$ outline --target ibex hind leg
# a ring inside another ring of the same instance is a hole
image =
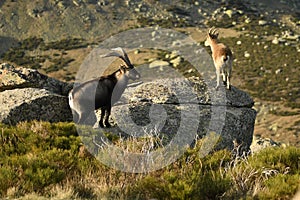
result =
[[[84,113],[79,113],[79,118],[77,123],[83,125],[90,125],[91,124],[88,119],[90,113],[88,112],[82,112]]]
[[[105,108],[101,108],[101,115],[99,123],[99,126],[102,128],[104,128],[103,120],[105,115],[106,109]]]
[[[111,125],[109,122],[109,118],[111,113],[111,107],[108,107],[106,110],[105,126],[108,128],[112,126]]]
[[[225,72],[224,71],[222,72],[223,84],[226,85],[227,83],[227,76]]]
[[[80,122],[79,121],[79,115],[75,110],[71,109],[72,114],[73,118],[73,121],[76,123]]]

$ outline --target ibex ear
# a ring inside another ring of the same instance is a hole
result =
[[[122,65],[120,67],[120,71],[124,73],[126,70],[126,66]]]
[[[216,34],[215,32],[215,37],[218,38],[219,34],[219,32],[217,32]]]

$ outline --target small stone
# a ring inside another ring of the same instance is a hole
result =
[[[275,74],[278,74],[282,72],[284,70],[280,69],[277,69],[275,72]]]
[[[80,6],[80,2],[76,0],[73,0],[73,4],[76,6]]]
[[[181,45],[181,41],[179,40],[175,41],[173,41],[172,44],[172,46],[180,46]]]
[[[276,123],[274,125],[273,123],[270,127],[269,125],[269,130],[274,131],[272,132],[277,132],[279,127],[278,126]]]
[[[233,12],[232,10],[226,10],[225,13],[229,18],[232,18]]]
[[[149,64],[149,68],[163,67],[168,66],[169,66],[169,63],[166,61],[160,60],[156,60],[154,61]]]
[[[187,73],[193,73],[194,71],[194,69],[191,69],[187,70]]]
[[[134,54],[139,54],[140,52],[139,48],[138,50],[137,48],[134,52]]]
[[[155,37],[157,33],[156,31],[153,31],[151,34],[152,37]]]
[[[286,41],[286,39],[282,38],[278,38],[279,43],[285,43]]]
[[[273,44],[279,44],[279,41],[277,37],[275,37],[272,41]]]
[[[241,41],[236,41],[238,42],[235,44],[240,45],[243,43]]]
[[[268,22],[264,20],[259,20],[258,23],[260,26],[264,26],[268,24]]]
[[[246,18],[245,23],[249,24],[251,21],[251,19],[250,18]]]
[[[169,57],[171,59],[172,59],[178,56],[178,51],[172,51],[172,52]]]
[[[100,0],[102,1],[98,1],[97,4],[100,6],[104,6],[108,5],[108,2],[104,0]]]
[[[245,14],[244,13],[244,11],[242,10],[237,10],[237,12],[241,15]]]
[[[59,8],[63,10],[66,9],[66,4],[65,6],[64,2],[60,1],[57,5]]]
[[[254,105],[257,106],[261,106],[263,104],[260,102],[255,102]]]
[[[180,62],[181,64],[182,58],[179,56],[169,62],[175,67],[179,66]]]
[[[244,53],[244,57],[249,58],[251,56],[250,53],[246,52]]]

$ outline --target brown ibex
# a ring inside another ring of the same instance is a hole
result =
[[[91,113],[100,108],[101,108],[101,117],[99,123],[99,127],[110,127],[109,118],[111,112],[111,108],[113,104],[117,102],[120,98],[124,91],[127,86],[129,79],[135,80],[140,78],[140,74],[135,70],[129,59],[127,54],[121,47],[112,50],[115,51],[101,57],[116,56],[120,58],[124,61],[125,65],[120,66],[118,70],[111,74],[106,76],[102,76],[98,78],[85,82],[75,87],[70,91],[69,96],[69,104],[71,108],[73,115],[77,115],[77,117],[74,121],[79,124],[87,124],[85,121]],[[103,124],[103,122],[105,116],[105,120]],[[117,51],[121,53],[115,52]]]
[[[217,30],[217,29],[212,28],[210,29],[209,29],[205,43],[205,46],[210,46],[212,52],[212,56],[216,70],[217,80],[217,84],[216,88],[218,89],[220,82],[220,75],[222,74],[223,78],[223,82],[226,83],[226,88],[230,90],[231,84],[230,86],[230,81],[232,69],[233,56],[231,50],[227,46],[222,43],[218,43],[217,39],[219,34]]]

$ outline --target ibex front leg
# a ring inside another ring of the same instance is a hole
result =
[[[216,90],[218,90],[220,83],[220,77],[221,73],[219,69],[216,70],[217,81]]]
[[[226,84],[228,79],[228,76],[226,75],[228,75],[226,71],[223,69],[222,68],[222,73],[223,83]]]
[[[227,87],[226,87],[229,91],[231,88],[230,80],[231,78],[231,68],[229,68],[226,74],[227,78],[226,83],[227,83]]]

